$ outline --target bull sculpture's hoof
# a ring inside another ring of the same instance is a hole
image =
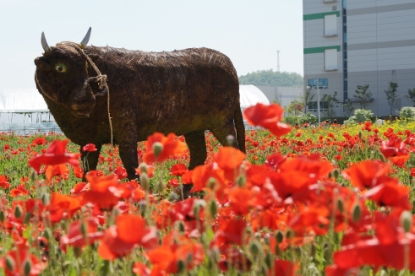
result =
[[[169,201],[174,202],[180,201],[185,199],[189,198],[191,194],[190,191],[192,189],[193,185],[189,184],[185,184],[187,185],[183,185],[179,186],[173,190],[174,191],[170,194]]]

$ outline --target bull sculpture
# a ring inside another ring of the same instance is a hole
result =
[[[245,153],[245,134],[239,96],[239,86],[236,71],[230,59],[220,52],[206,48],[195,48],[165,52],[150,52],[127,50],[122,48],[87,46],[91,31],[91,27],[80,44],[62,42],[50,48],[43,33],[41,39],[44,52],[42,56],[35,59],[36,70],[35,75],[36,86],[61,129],[68,138],[80,146],[82,159],[86,158],[90,170],[96,169],[100,150],[103,144],[112,142],[110,123],[108,118],[106,89],[102,82],[97,80],[97,72],[94,67],[107,76],[107,84],[110,89],[109,104],[112,119],[113,139],[114,143],[119,145],[119,154],[130,180],[137,177],[135,170],[138,166],[137,142],[146,140],[148,136],[156,132],[168,133],[173,132],[178,135],[183,135],[190,151],[189,170],[204,163],[207,155],[204,132],[209,129],[222,145],[227,145],[227,135],[237,136],[232,145]],[[87,153],[82,151],[82,147],[89,143],[94,143],[98,151]],[[84,167],[85,172],[89,169]]]

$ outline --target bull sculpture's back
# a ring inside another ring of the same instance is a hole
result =
[[[97,75],[85,55],[89,57],[102,73],[108,76],[107,82],[110,89],[110,111],[112,122],[114,143],[119,144],[119,154],[130,179],[136,178],[135,170],[138,166],[137,142],[145,140],[150,135],[157,131],[166,134],[172,132],[184,136],[190,151],[190,160],[189,169],[204,163],[206,156],[205,131],[209,129],[222,145],[226,145],[228,135],[237,136],[233,146],[245,152],[245,134],[239,99],[239,86],[236,72],[229,58],[217,51],[205,48],[196,48],[170,52],[152,52],[132,51],[107,47],[86,46],[89,39],[90,31],[78,47],[72,43],[61,43],[49,48],[42,33],[42,45],[45,51],[42,57],[35,58],[36,70],[35,77],[37,88],[44,98],[57,123],[66,136],[81,147],[82,158],[88,159],[88,169],[95,169],[98,161],[99,153],[102,145],[111,141],[111,136],[107,108],[107,95],[99,97],[102,92],[96,83],[89,80]],[[85,154],[82,149],[88,143],[96,144],[98,152]]]

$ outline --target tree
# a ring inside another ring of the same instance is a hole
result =
[[[408,89],[408,95],[405,96],[410,99],[414,104],[415,107],[415,88],[411,89]]]
[[[296,73],[282,72],[275,72],[271,69],[269,70],[263,70],[250,73],[239,77],[239,84],[250,84],[258,86],[275,86],[296,87],[303,86],[303,78],[300,74]]]
[[[290,114],[297,115],[303,110],[304,106],[302,101],[298,100],[292,100],[287,108],[287,113]]]
[[[348,117],[352,116],[354,109],[355,109],[351,100],[350,99],[349,97],[348,99],[346,99],[343,103],[343,111],[345,116]]]
[[[308,104],[312,101],[315,95],[315,94],[311,92],[311,89],[306,89],[303,93],[300,98],[300,101],[303,103],[304,107],[304,114],[308,113],[307,112],[307,108]]]
[[[361,109],[365,109],[368,103],[371,99],[372,98],[372,94],[369,90],[368,92],[369,85],[365,85],[361,86],[362,85],[357,85],[357,89],[354,96],[359,104]]]
[[[341,102],[337,99],[337,92],[333,92],[335,93],[333,95],[325,94],[321,100],[327,103],[327,114],[326,112],[327,118],[329,118],[331,119],[336,115],[335,108],[339,106],[337,105]]]
[[[388,89],[384,91],[386,95],[388,103],[390,107],[390,115],[393,115],[393,105],[395,100],[398,96],[397,94],[397,90],[398,84],[394,82],[389,82],[389,87]]]

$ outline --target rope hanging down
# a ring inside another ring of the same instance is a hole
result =
[[[97,96],[101,96],[105,95],[106,92],[107,94],[107,110],[109,122],[110,132],[110,142],[112,146],[114,146],[113,141],[113,133],[112,120],[110,114],[110,93],[109,88],[107,82],[107,75],[101,73],[97,66],[95,64],[79,45],[75,43],[71,42],[65,42],[63,43],[68,44],[72,46],[86,58],[88,63],[90,64],[97,74],[97,76],[95,77],[91,77],[86,80],[84,84],[84,89],[88,86],[90,82],[97,82],[98,86],[101,91],[97,93],[94,94]]]

